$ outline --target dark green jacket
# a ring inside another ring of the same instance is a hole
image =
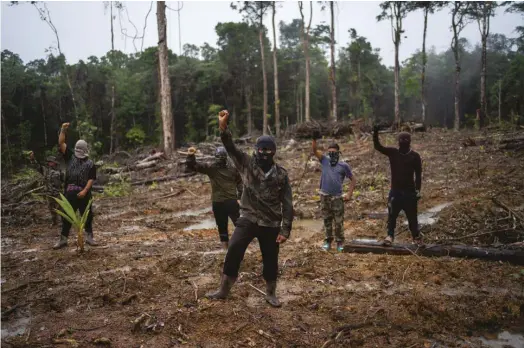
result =
[[[244,185],[244,190],[240,205],[240,210],[241,216],[260,226],[275,227],[281,227],[280,234],[289,239],[292,226],[293,214],[292,193],[287,172],[284,168],[276,163],[269,172],[265,173],[257,164],[255,158],[239,150],[233,143],[231,133],[227,130],[221,133],[221,139],[230,157],[241,174]]]
[[[210,179],[212,190],[212,202],[222,202],[228,200],[239,200],[242,195],[243,188],[241,176],[234,166],[229,163],[226,167],[221,167],[215,164],[197,163],[194,155],[189,155],[187,158],[187,167],[191,170],[207,175]]]

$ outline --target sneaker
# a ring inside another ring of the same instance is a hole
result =
[[[388,235],[384,240],[382,245],[389,246],[394,243],[394,239],[393,237]]]
[[[329,242],[325,242],[323,246],[323,248],[326,252],[327,251],[331,250],[331,243]]]
[[[343,242],[337,242],[337,251],[339,252],[343,252],[344,250]]]

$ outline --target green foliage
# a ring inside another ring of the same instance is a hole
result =
[[[51,197],[59,204],[62,209],[55,209],[56,212],[70,223],[77,231],[78,236],[77,237],[78,248],[82,253],[84,250],[84,243],[83,232],[84,228],[92,203],[92,199],[90,199],[84,212],[82,216],[76,211],[73,208],[69,202],[61,193],[59,198]]]
[[[134,127],[129,130],[126,134],[126,138],[132,147],[136,146],[143,145],[146,136],[145,132],[140,125],[135,125]]]
[[[121,181],[114,183],[109,184],[104,187],[104,195],[108,196],[109,197],[121,197],[126,196],[130,194],[132,190],[132,187],[129,181],[125,180],[121,180]]]

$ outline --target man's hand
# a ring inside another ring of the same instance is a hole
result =
[[[276,240],[277,243],[279,244],[283,244],[287,239],[287,238],[280,234],[279,234]]]
[[[196,151],[197,150],[193,147],[190,147],[188,150],[188,155],[191,155],[189,156],[195,155]]]
[[[70,125],[70,123],[63,123],[61,127],[62,132],[63,131],[67,131],[67,130]]]
[[[77,197],[82,199],[83,198],[87,195],[87,191],[85,190],[80,191],[77,195]]]
[[[219,112],[219,127],[221,131],[225,131],[227,128],[229,114],[227,110],[223,110]]]
[[[417,201],[419,201],[421,199],[421,195],[420,191],[416,191],[416,196],[415,196]]]
[[[343,199],[346,203],[347,202],[351,201],[353,193],[352,191],[350,192],[349,192],[343,196]]]

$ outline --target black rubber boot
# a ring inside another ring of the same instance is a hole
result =
[[[236,278],[230,277],[224,274],[223,274],[221,278],[221,282],[220,287],[217,291],[204,295],[209,299],[213,299],[214,300],[219,299],[223,299],[227,298],[232,287],[236,281]]]
[[[88,245],[93,246],[98,246],[98,243],[95,242],[93,238],[93,233],[84,233],[85,241]]]
[[[53,247],[53,249],[60,249],[66,247],[67,247],[68,241],[68,237],[62,235],[61,234],[60,239]]]
[[[276,307],[281,307],[281,303],[280,302],[276,296],[276,286],[277,282],[275,281],[268,281],[270,282],[266,282],[266,294],[265,299],[271,306]]]

